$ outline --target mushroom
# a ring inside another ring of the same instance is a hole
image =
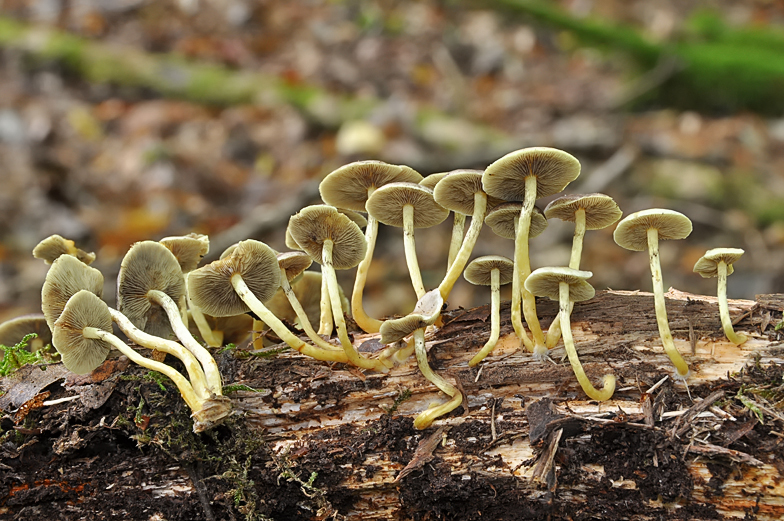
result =
[[[450,397],[449,401],[440,405],[434,405],[418,415],[414,422],[414,426],[418,429],[424,429],[430,426],[435,419],[457,408],[462,402],[462,394],[460,390],[432,370],[428,362],[425,341],[425,331],[426,327],[433,324],[438,319],[444,301],[439,290],[434,289],[424,295],[419,300],[413,312],[405,317],[384,321],[380,328],[382,343],[389,344],[397,342],[411,333],[418,366],[423,375],[439,389]]]
[[[693,271],[700,274],[703,278],[718,277],[718,285],[717,294],[721,321],[726,337],[732,342],[737,345],[743,344],[749,337],[734,331],[728,308],[727,295],[727,277],[734,272],[733,264],[745,253],[743,249],[733,248],[715,248],[707,251],[695,264]]]
[[[500,286],[512,282],[514,265],[512,260],[502,256],[491,255],[476,258],[468,265],[463,275],[466,280],[472,284],[479,285],[489,285],[491,289],[491,335],[483,347],[469,362],[469,366],[475,366],[491,353],[499,339],[500,331]]]
[[[534,295],[546,297],[559,301],[559,315],[563,330],[564,347],[573,370],[584,392],[592,399],[603,401],[608,400],[614,392],[616,380],[614,375],[605,375],[602,390],[594,388],[584,371],[579,359],[571,332],[570,316],[573,303],[591,299],[594,295],[594,289],[587,281],[593,274],[588,271],[582,271],[571,268],[548,267],[538,269],[532,272],[525,282],[526,289]]]
[[[334,321],[343,350],[350,363],[361,368],[387,372],[387,366],[378,359],[373,360],[362,357],[355,349],[351,340],[348,336],[340,298],[339,289],[335,269],[349,269],[357,265],[365,258],[366,248],[365,238],[357,225],[346,216],[340,213],[333,207],[325,205],[314,205],[304,208],[290,218],[289,227],[293,238],[313,259],[322,266],[322,277],[327,280],[328,292]]]
[[[571,155],[558,149],[543,147],[534,147],[511,152],[488,166],[483,175],[483,186],[487,194],[508,201],[523,201],[515,238],[514,271],[511,308],[513,324],[520,324],[520,306],[522,297],[523,313],[533,337],[533,356],[540,358],[546,356],[547,349],[536,311],[535,299],[524,287],[525,278],[531,273],[528,243],[531,224],[531,217],[536,199],[560,192],[572,181],[578,177],[580,172],[580,163]],[[520,335],[516,326],[515,331]]]
[[[394,182],[420,182],[423,178],[418,172],[406,166],[389,164],[381,161],[359,161],[345,165],[330,173],[322,180],[319,189],[323,202],[333,206],[358,211],[366,211],[366,202],[376,189],[386,184]],[[365,236],[367,246],[366,255],[358,266],[351,298],[352,316],[361,329],[369,333],[378,332],[381,321],[370,317],[365,313],[362,300],[364,288],[373,254],[378,230],[378,221],[369,214]]]
[[[457,212],[453,212],[453,224],[449,250],[448,253],[447,270],[451,266],[463,241],[465,225],[466,214]],[[428,188],[434,190],[437,183],[450,173],[448,172],[436,173],[428,175],[421,180],[419,184]]]
[[[74,241],[66,239],[59,235],[55,234],[39,242],[33,250],[32,255],[36,258],[41,259],[47,264],[51,264],[60,256],[64,254],[72,255],[82,262],[89,265],[94,261],[96,257],[94,253],[88,253],[76,247]]]
[[[603,194],[593,193],[591,194],[572,194],[560,197],[552,201],[546,206],[544,213],[548,220],[554,218],[575,223],[575,228],[569,265],[573,269],[579,269],[585,231],[602,229],[608,227],[618,221],[622,217],[622,212],[611,197]],[[556,317],[548,330],[546,338],[546,344],[548,348],[555,347],[561,335],[559,319]]]
[[[320,296],[323,278],[321,273],[316,271],[305,271],[296,279],[290,282],[294,295],[300,303],[311,324],[316,324],[320,317]],[[299,320],[296,313],[292,307],[281,287],[265,305],[279,318],[299,326]],[[350,312],[350,303],[341,286],[339,287],[341,306],[345,314]]]
[[[432,190],[414,183],[397,182],[384,185],[376,190],[368,199],[366,205],[369,216],[382,223],[391,226],[402,227],[404,232],[404,250],[408,268],[414,289],[418,299],[422,298],[426,292],[423,284],[416,253],[414,234],[414,229],[434,226],[444,221],[450,212],[435,202]]]
[[[117,310],[125,315],[135,327],[151,335],[166,339],[172,330],[185,348],[193,354],[202,366],[206,379],[208,390],[217,395],[222,395],[222,382],[220,372],[213,357],[192,335],[183,321],[177,303],[184,297],[186,289],[185,280],[178,261],[172,252],[162,244],[152,241],[141,241],[133,245],[122,260],[118,275],[117,296]]]
[[[45,317],[41,314],[29,314],[13,318],[0,324],[0,345],[8,347],[15,345],[30,333],[35,333],[36,337],[29,342],[28,350],[32,352],[39,350],[51,343],[51,331],[47,324]],[[0,360],[4,354],[0,348]]]
[[[664,209],[648,209],[631,214],[621,220],[614,232],[613,236],[616,243],[623,248],[634,251],[643,251],[648,248],[658,328],[664,349],[677,370],[677,376],[683,379],[688,377],[689,367],[675,347],[669,327],[665,302],[659,254],[659,240],[684,239],[692,232],[692,222],[684,215],[675,211]]]
[[[195,304],[207,314],[217,317],[232,316],[252,311],[264,322],[286,343],[294,349],[306,355],[320,360],[346,362],[347,358],[343,352],[324,350],[304,342],[291,332],[263,303],[271,298],[280,286],[280,271],[274,251],[264,243],[253,240],[246,240],[240,242],[230,255],[192,271],[188,279],[189,293]]]
[[[184,376],[170,366],[144,357],[111,333],[113,317],[106,303],[90,291],[80,290],[68,300],[56,322],[53,332],[53,344],[59,353],[66,368],[77,374],[86,374],[98,367],[107,357],[111,347],[117,349],[134,362],[148,369],[160,372],[169,378],[175,383],[187,405],[191,408],[194,421],[193,432],[200,432],[210,428],[228,415],[231,410],[230,401],[225,397],[204,397],[197,394],[192,385]]]
[[[516,235],[516,231],[522,207],[522,203],[518,202],[508,202],[496,206],[488,211],[485,217],[485,222],[495,234],[503,238],[514,240]],[[529,239],[534,238],[541,234],[547,228],[548,222],[541,209],[535,205],[531,217],[531,221],[529,233]]]

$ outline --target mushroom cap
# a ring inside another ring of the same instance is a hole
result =
[[[117,292],[117,309],[124,314],[137,328],[152,335],[167,338],[172,334],[169,318],[163,308],[148,298],[148,291],[159,290],[167,295],[177,304],[185,294],[185,279],[177,258],[166,246],[154,241],[142,241],[136,243],[131,247],[122,260],[118,275]]]
[[[187,281],[189,294],[195,305],[205,313],[217,317],[231,316],[246,313],[250,309],[236,293],[231,283],[232,276],[240,275],[252,293],[262,302],[269,300],[275,293],[280,285],[280,271],[275,252],[267,245],[259,241],[247,240],[238,243],[232,254],[195,270],[190,273]]]
[[[415,307],[411,314],[400,318],[387,320],[382,323],[379,329],[381,336],[381,343],[388,344],[396,342],[418,329],[424,328],[435,323],[439,316],[444,303],[443,299],[439,290],[435,289],[424,294]]]
[[[33,250],[32,255],[36,258],[41,259],[47,264],[51,264],[60,256],[64,254],[72,255],[82,262],[88,265],[92,263],[95,259],[95,253],[88,253],[75,247],[74,241],[66,239],[59,235],[54,234],[39,242]]]
[[[311,265],[313,261],[309,254],[301,251],[291,251],[293,252],[278,253],[277,256],[279,267],[285,271],[287,279],[290,282],[304,272]]]
[[[66,368],[77,374],[87,374],[96,369],[108,356],[110,349],[109,345],[104,341],[99,339],[85,338],[82,330],[87,327],[92,327],[108,332],[112,332],[112,318],[106,303],[90,291],[80,290],[70,298],[56,322],[53,331],[53,345],[60,354],[62,361]]]
[[[363,228],[367,226],[367,220],[364,215],[356,211],[342,208],[336,208],[339,212],[345,215],[355,223],[359,228]]]
[[[430,189],[434,190],[438,182],[451,172],[441,172],[439,173],[433,173],[426,176],[419,182],[420,185]]]
[[[476,170],[461,169],[447,173],[435,186],[433,193],[436,202],[441,206],[456,213],[467,215],[473,215],[475,194],[479,192],[484,193],[482,185],[482,171]],[[495,197],[488,196],[487,207],[489,209],[505,202]]]
[[[463,274],[464,278],[472,284],[479,285],[491,285],[491,274],[493,270],[499,270],[499,275],[500,285],[504,285],[512,282],[514,267],[513,261],[503,256],[491,255],[476,258],[469,263]]]
[[[585,226],[587,230],[596,230],[605,228],[617,222],[622,216],[622,211],[611,197],[600,193],[590,194],[571,194],[560,197],[552,201],[545,207],[544,214],[549,219],[555,218],[570,222],[575,222],[577,210],[581,209],[585,210]]]
[[[501,237],[513,240],[515,239],[515,220],[519,218],[522,207],[522,202],[511,202],[501,204],[488,211],[484,222],[491,228],[493,232]],[[547,227],[548,223],[546,218],[542,212],[538,207],[534,206],[531,218],[529,234],[529,238],[533,238],[541,234]]]
[[[20,341],[27,335],[34,332],[42,342],[44,346],[51,343],[52,334],[43,314],[29,314],[13,318],[0,324],[0,345],[8,347],[16,345]],[[0,349],[0,359],[2,359],[2,349]]]
[[[561,192],[568,184],[580,175],[580,163],[574,156],[558,149],[546,147],[531,147],[509,153],[488,166],[483,175],[483,184],[486,194],[508,201],[523,201],[525,194],[525,177],[536,176],[537,180],[537,198],[543,197]]]
[[[367,201],[366,206],[369,214],[380,222],[389,226],[403,227],[403,206],[410,205],[414,207],[414,228],[425,228],[437,225],[445,220],[449,216],[449,211],[437,203],[433,196],[433,191],[423,186],[413,183],[402,182],[387,184],[375,191]]]
[[[221,254],[219,258],[221,260],[231,255],[234,251],[239,243],[234,243],[226,248]]]
[[[323,263],[322,253],[324,241],[329,240],[333,241],[332,260],[335,269],[349,269],[359,264],[363,259],[366,253],[367,247],[366,239],[359,227],[347,216],[339,212],[334,207],[326,205],[313,205],[304,208],[290,218],[288,227],[292,237],[296,243],[318,263]]]
[[[718,277],[718,264],[723,261],[727,266],[727,275],[731,275],[734,271],[733,264],[746,252],[742,249],[736,248],[715,248],[707,251],[695,264],[693,271],[700,274],[703,278]]]
[[[332,206],[358,211],[365,211],[365,204],[369,196],[369,191],[393,182],[410,182],[417,183],[422,180],[422,176],[417,172],[409,167],[402,165],[394,165],[374,160],[352,162],[335,170],[326,176],[320,184],[319,189],[323,201]]]
[[[684,239],[692,232],[692,223],[686,216],[676,211],[665,209],[649,209],[630,214],[621,221],[616,228],[613,235],[615,242],[623,248],[634,251],[645,251],[648,247],[647,230],[651,228],[658,229],[658,240]]]
[[[77,292],[84,289],[94,293],[97,297],[102,297],[104,284],[104,278],[100,271],[87,265],[71,255],[62,255],[53,262],[48,272],[42,288],[41,298],[42,302],[42,311],[50,330],[54,329],[54,324],[68,301]]]
[[[529,275],[524,284],[526,289],[535,296],[547,297],[553,300],[559,300],[559,289],[561,281],[569,284],[570,301],[578,302],[590,299],[594,296],[595,290],[586,280],[592,276],[592,272],[563,267],[545,267],[536,269]]]
[[[172,252],[180,265],[182,272],[187,273],[197,268],[198,264],[201,260],[209,251],[209,239],[207,235],[193,233],[183,236],[176,236],[163,238],[159,242]]]
[[[285,238],[284,240],[285,246],[292,250],[301,250],[301,248],[297,242],[292,238],[290,230],[288,226],[285,231]]]

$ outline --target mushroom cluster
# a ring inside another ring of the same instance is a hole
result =
[[[319,188],[324,203],[306,207],[290,217],[284,243],[294,251],[280,253],[256,240],[243,240],[224,251],[219,260],[199,267],[210,246],[207,236],[196,234],[135,243],[122,261],[117,282],[117,310],[102,302],[103,274],[88,265],[96,258],[58,235],[43,240],[33,253],[51,266],[42,289],[42,318],[0,327],[4,339],[35,331],[45,344],[50,340],[67,368],[79,374],[93,371],[114,348],[138,364],[166,375],[175,383],[193,414],[195,432],[214,426],[231,413],[231,401],[222,394],[221,374],[209,349],[242,340],[266,326],[295,351],[315,359],[385,373],[414,354],[422,375],[449,398],[445,403],[435,403],[417,416],[413,424],[420,429],[460,406],[464,398],[460,384],[434,372],[428,360],[427,339],[440,325],[440,315],[460,273],[470,283],[491,286],[491,336],[468,362],[473,368],[491,354],[500,336],[500,286],[511,282],[511,323],[520,345],[537,359],[545,359],[561,338],[570,364],[582,389],[590,399],[608,400],[615,390],[616,376],[607,374],[600,389],[594,386],[580,362],[571,329],[571,315],[574,304],[594,297],[594,289],[587,281],[593,274],[580,268],[585,232],[613,226],[623,214],[611,197],[603,194],[566,194],[551,201],[542,212],[536,205],[537,199],[560,193],[580,175],[580,161],[562,150],[537,146],[509,153],[482,170],[458,170],[423,176],[409,167],[376,161],[357,161],[326,175]],[[687,238],[693,226],[686,216],[667,209],[651,209],[634,213],[619,222],[613,234],[617,244],[629,250],[649,250],[655,310],[663,347],[682,379],[688,378],[688,365],[676,348],[669,329],[659,259],[659,240]],[[384,320],[367,316],[362,297],[380,225],[402,228],[405,257],[417,303],[408,315]],[[445,275],[436,288],[427,288],[419,271],[414,230],[439,224],[452,212],[454,217]],[[542,233],[552,217],[575,223],[571,255],[565,266],[531,268],[528,240]],[[693,269],[704,277],[717,276],[721,322],[728,339],[739,345],[748,338],[732,329],[726,297],[726,279],[744,250],[726,248],[709,250]],[[513,259],[493,254],[469,260],[485,223],[498,235],[515,241]],[[352,323],[389,346],[373,356],[357,351],[349,328]],[[536,295],[559,301],[559,311],[546,332],[542,330],[536,308]],[[338,283],[335,270],[357,267],[350,305]],[[184,372],[164,362],[167,354],[179,360]],[[112,333],[113,323],[129,338],[130,344]],[[307,270],[313,262],[321,266],[320,273]],[[151,357],[140,354],[139,347],[152,349]],[[353,322],[345,320],[349,309]]]

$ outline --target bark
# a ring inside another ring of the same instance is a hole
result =
[[[484,343],[490,327],[488,307],[446,312],[445,325],[428,339],[432,368],[464,389],[467,404],[424,431],[415,431],[411,420],[432,402],[447,399],[418,374],[413,359],[386,374],[363,374],[286,352],[270,358],[222,356],[221,368],[227,381],[242,382],[263,392],[237,391],[230,394],[242,416],[212,433],[196,437],[166,423],[183,416],[177,407],[162,417],[137,406],[141,395],[157,407],[154,384],[122,384],[112,376],[100,383],[66,382],[64,393],[114,384],[112,399],[96,407],[61,404],[33,409],[26,422],[16,423],[17,446],[5,444],[0,481],[0,509],[32,520],[56,507],[74,519],[88,515],[101,520],[124,512],[133,519],[160,513],[168,519],[520,519],[718,519],[748,515],[759,520],[784,517],[784,427],[781,340],[774,327],[783,319],[784,295],[762,295],[756,301],[730,300],[736,330],[752,337],[739,347],[723,338],[716,299],[671,290],[665,295],[675,344],[692,368],[687,386],[671,377],[675,373],[659,341],[651,293],[607,291],[573,308],[573,335],[586,372],[597,385],[606,372],[618,376],[617,392],[609,403],[586,400],[564,356],[562,344],[549,352],[553,362],[537,362],[519,349],[511,329],[508,304],[502,308],[502,336],[495,351],[476,369],[466,364]],[[556,314],[556,302],[536,303],[544,328]],[[373,335],[356,335],[355,344],[364,352],[379,347]],[[89,452],[91,439],[107,440],[110,433],[111,450]],[[20,459],[37,462],[36,453],[48,466],[32,474]],[[119,425],[128,408],[137,408],[132,425]]]

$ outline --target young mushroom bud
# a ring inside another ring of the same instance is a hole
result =
[[[745,335],[736,333],[733,328],[732,322],[729,313],[727,298],[727,277],[734,272],[733,264],[745,253],[743,249],[733,248],[715,248],[707,251],[695,264],[693,271],[700,274],[703,278],[718,277],[718,285],[717,294],[719,305],[721,323],[726,336],[730,341],[737,345],[743,344],[749,338]]]
[[[468,265],[464,273],[464,277],[470,284],[491,286],[491,335],[483,347],[469,362],[469,366],[474,367],[492,352],[500,336],[500,286],[510,283],[513,277],[514,263],[509,259],[502,256],[493,255],[476,258]]]
[[[47,264],[52,264],[60,255],[71,255],[87,265],[91,264],[95,259],[95,253],[88,253],[76,247],[74,241],[66,239],[59,235],[55,234],[39,242],[32,252],[33,257],[41,259]]]

